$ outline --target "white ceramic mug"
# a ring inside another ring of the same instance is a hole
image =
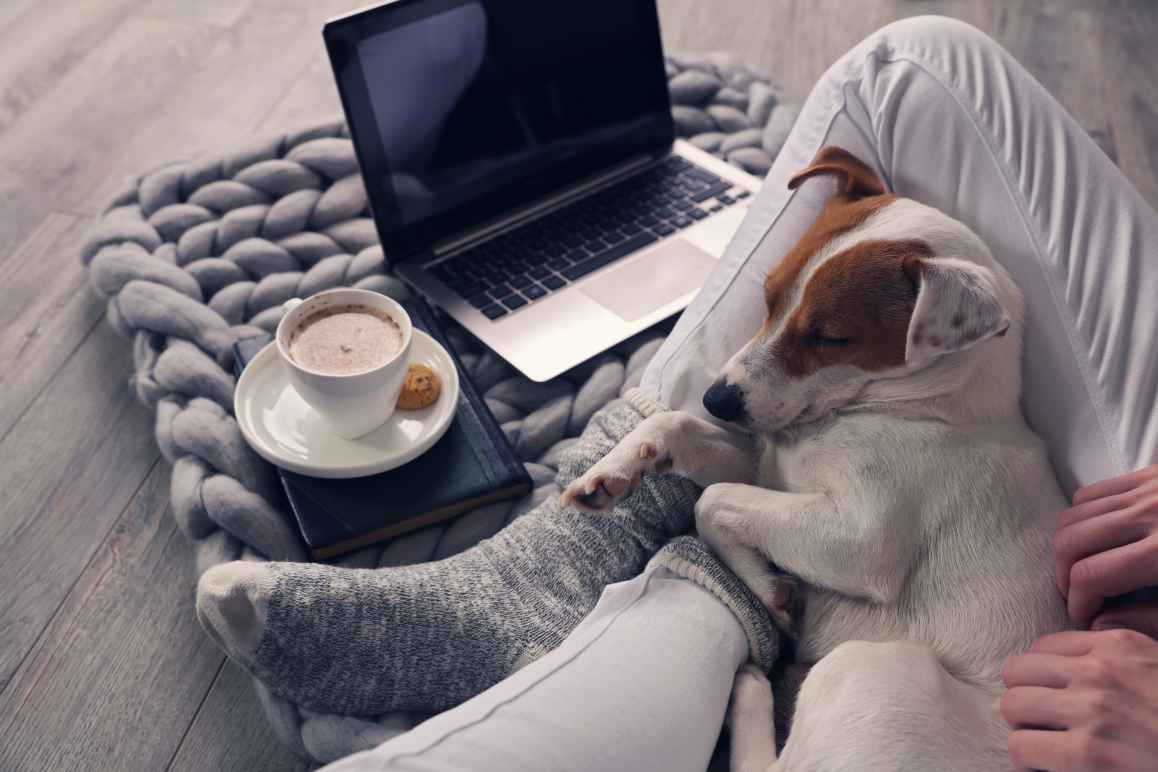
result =
[[[282,361],[286,367],[292,385],[305,402],[318,412],[335,433],[346,439],[361,437],[382,425],[393,414],[408,368],[413,332],[411,318],[395,300],[376,292],[358,289],[334,289],[318,293],[305,299],[290,299],[283,304],[284,313],[276,331],[276,345]],[[353,305],[372,308],[386,314],[397,323],[402,332],[402,346],[390,359],[372,370],[353,374],[326,374],[304,367],[292,359],[289,352],[289,336],[303,319],[327,307]]]

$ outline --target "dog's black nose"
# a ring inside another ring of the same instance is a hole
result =
[[[703,405],[710,414],[723,421],[735,421],[743,416],[745,410],[743,393],[739,386],[727,382],[725,378],[721,377],[715,381],[705,393],[703,399]]]

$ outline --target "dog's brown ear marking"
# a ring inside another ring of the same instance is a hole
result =
[[[821,149],[811,164],[793,176],[788,183],[788,188],[793,191],[803,181],[816,175],[829,174],[837,176],[839,183],[838,191],[841,196],[854,200],[886,193],[883,182],[872,169],[845,149],[835,146],[827,146]]]

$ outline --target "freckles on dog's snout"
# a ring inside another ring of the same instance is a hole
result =
[[[721,377],[715,381],[705,393],[703,399],[703,405],[710,414],[721,420],[731,422],[744,417],[745,409],[743,393],[739,386],[728,382],[725,377]]]

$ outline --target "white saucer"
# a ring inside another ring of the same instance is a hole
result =
[[[305,475],[326,478],[353,478],[379,473],[405,464],[425,452],[443,436],[455,416],[459,394],[458,373],[448,352],[426,333],[416,329],[412,337],[411,363],[425,363],[438,374],[442,383],[439,399],[429,407],[415,411],[398,410],[380,427],[357,439],[347,440],[331,432],[320,416],[306,404],[289,382],[275,343],[269,344],[250,361],[237,383],[234,401],[235,415],[244,438],[258,454],[279,467]]]

